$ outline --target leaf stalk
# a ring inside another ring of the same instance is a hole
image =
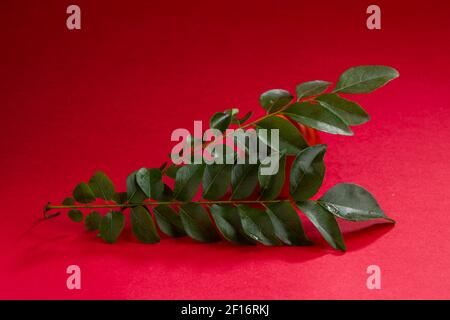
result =
[[[195,203],[207,205],[220,204],[230,204],[234,205],[245,204],[258,204],[264,206],[271,203],[288,202],[291,200],[287,199],[279,199],[277,200],[229,200],[207,201],[191,201],[187,202],[179,201],[146,201],[139,203],[131,203],[119,204],[115,203],[95,204],[78,204],[70,205],[56,204],[58,205],[47,204],[45,208],[45,213],[51,210],[58,209],[90,209],[113,208],[129,208],[139,206],[146,206],[169,205],[174,205],[179,206],[184,205],[190,203]]]

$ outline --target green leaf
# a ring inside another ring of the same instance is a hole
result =
[[[237,118],[237,115],[233,115],[231,123],[234,124],[240,125],[244,124],[247,120],[249,120],[253,113],[252,111],[249,111],[240,119]]]
[[[127,192],[116,192],[114,195],[112,200],[117,203],[119,204],[123,204],[127,202],[128,201],[128,197]]]
[[[136,182],[141,189],[145,194],[147,198],[155,199],[162,193],[164,189],[164,185],[162,181],[162,175],[160,169],[152,169],[142,168],[136,172]]]
[[[266,212],[250,207],[242,205],[238,205],[238,210],[244,232],[251,238],[265,245],[271,246],[281,244],[276,236],[274,228],[272,224],[271,220]]]
[[[177,171],[182,167],[172,164],[166,169],[165,174],[166,175],[171,178],[174,179],[175,179]]]
[[[212,216],[214,220],[217,227],[226,240],[239,245],[245,245],[254,244],[254,241],[247,236],[244,231],[242,225],[238,211],[236,207],[229,205],[219,205],[215,204],[210,207]]]
[[[336,94],[326,94],[320,96],[315,99],[317,101],[324,107],[335,113],[337,115],[349,125],[359,125],[365,123],[370,120],[370,117],[360,105],[355,102],[345,99]]]
[[[231,178],[231,173],[233,166],[229,164],[211,164],[205,166],[205,169],[202,180],[203,196],[204,199],[215,200],[219,199],[225,195],[227,191],[230,184]]]
[[[167,162],[165,162],[159,167],[159,171],[160,169],[161,171],[165,169],[167,166]]]
[[[87,215],[84,222],[85,224],[85,228],[89,231],[93,231],[99,229],[100,224],[102,219],[102,217],[99,212],[93,211]]]
[[[207,149],[210,156],[211,161],[211,163],[214,158],[214,164],[230,164],[235,163],[235,162],[237,158],[237,152],[231,146],[224,144],[217,144]],[[233,134],[233,138],[237,141],[235,134]],[[236,144],[237,146],[237,142],[235,142]]]
[[[83,213],[79,210],[72,209],[74,210],[68,210],[68,217],[73,221],[78,223],[83,221]]]
[[[268,113],[272,113],[277,111],[281,109],[292,101],[293,97],[288,91],[280,89],[275,89],[267,91],[260,96],[260,104]]]
[[[285,180],[286,173],[285,169],[286,163],[286,156],[282,155],[279,159],[279,167],[278,172],[272,175],[261,175],[261,165],[258,171],[258,178],[260,186],[260,199],[267,200],[272,200],[278,197],[283,187]]]
[[[326,241],[334,248],[343,251],[347,250],[341,232],[334,216],[315,201],[308,200],[308,201],[297,202],[298,207],[308,218],[318,230]]]
[[[70,197],[66,197],[63,201],[62,203],[64,206],[68,206],[73,205],[75,204],[75,200],[74,199]]]
[[[232,117],[236,117],[238,115],[239,111],[239,109],[237,108],[230,108],[232,109],[227,109],[223,112],[227,114],[228,114]]]
[[[365,221],[378,218],[385,219],[391,222],[395,221],[386,216],[373,196],[366,190],[359,185],[347,183],[340,183],[328,190],[318,201],[319,204],[334,215],[346,220],[355,221]]]
[[[136,171],[135,171],[128,176],[126,180],[128,202],[132,204],[136,203],[141,203],[146,199],[146,195],[145,194],[137,184],[136,179]]]
[[[162,232],[169,236],[174,237],[180,237],[186,235],[180,216],[169,206],[165,205],[159,205],[153,209],[154,214],[159,227]]]
[[[334,91],[334,92],[351,93],[369,93],[381,87],[390,81],[398,77],[399,75],[398,71],[393,68],[386,66],[359,66],[348,69],[341,75]]]
[[[315,104],[308,102],[304,102],[300,103],[294,103],[282,112],[285,115],[300,123],[318,130],[333,134],[349,135],[353,135],[352,131],[344,121],[338,115],[322,105],[323,104]]]
[[[108,243],[112,243],[116,242],[122,231],[124,227],[125,221],[125,217],[121,212],[115,211],[110,211],[103,217],[100,223],[99,231],[99,235],[104,241]]]
[[[259,164],[235,164],[232,169],[231,180],[232,190],[231,199],[243,199],[248,197],[252,194],[255,189],[257,185],[258,179],[258,172]]]
[[[299,201],[308,199],[316,194],[322,184],[325,172],[325,166],[323,160],[327,145],[320,144],[306,148],[299,153],[293,162],[290,175],[290,193],[294,200]]]
[[[113,197],[115,193],[115,189],[113,184],[109,177],[104,173],[100,171],[97,171],[91,178],[89,181],[89,186],[97,198],[100,198],[106,200],[111,200]]]
[[[297,99],[300,100],[300,99],[320,94],[326,90],[331,83],[326,81],[318,80],[314,80],[316,81],[311,81],[302,83],[298,85],[297,85],[296,89]]]
[[[210,122],[210,128],[215,129],[217,129],[223,132],[228,128],[231,123],[232,119],[232,117],[229,113],[217,112],[211,117]]]
[[[270,144],[271,138],[271,134],[270,129],[278,129],[279,139],[279,151],[287,154],[288,155],[292,155],[296,154],[301,150],[307,147],[308,145],[304,138],[296,127],[286,119],[282,118],[278,116],[272,116],[260,121],[257,125],[257,129],[267,129],[268,131],[267,140],[261,141],[272,148],[274,147]],[[260,139],[262,139],[259,133],[258,135]]]
[[[150,214],[146,208],[142,206],[132,207],[130,216],[131,224],[132,229],[133,233],[138,240],[144,243],[159,243],[160,239],[153,221]]]
[[[83,182],[81,182],[74,188],[73,192],[73,196],[75,200],[81,203],[89,203],[93,202],[97,199],[96,198],[93,192],[89,186],[89,185]]]
[[[313,244],[308,238],[305,233],[301,222],[299,217],[296,211],[288,201],[283,201],[278,203],[274,203],[267,206],[267,210],[266,211],[269,216],[274,227],[275,233],[278,238],[288,245],[299,246],[308,246]]]
[[[185,230],[188,235],[192,238],[198,241],[203,242],[212,242],[220,240],[220,238],[217,233],[211,221],[207,212],[200,204],[196,203],[189,203],[181,206],[180,211],[180,216]]]
[[[162,193],[156,198],[155,199],[159,201],[169,201],[173,200],[173,192],[171,188],[168,185],[164,184],[164,188]]]
[[[204,170],[204,164],[189,164],[182,167],[177,171],[174,188],[174,197],[179,200],[184,201],[189,201],[195,196],[198,191],[203,174]]]

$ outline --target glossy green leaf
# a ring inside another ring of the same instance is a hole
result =
[[[292,206],[288,201],[283,201],[281,202],[275,203],[268,205],[266,211],[270,218],[274,228],[276,236],[287,245],[300,246],[307,246],[313,244],[308,238],[305,233],[301,222],[296,210]]]
[[[394,221],[386,216],[373,196],[366,190],[359,185],[347,183],[340,183],[328,190],[318,201],[324,208],[336,216],[337,216],[346,220],[355,221],[365,221],[373,219],[385,219],[394,223]]]
[[[74,188],[73,193],[73,198],[77,201],[81,203],[89,203],[93,202],[97,199],[96,198],[93,192],[89,186],[89,185],[83,182],[81,182]]]
[[[176,178],[176,175],[177,171],[182,167],[177,165],[171,164],[165,171],[165,175],[166,175],[171,178],[174,179]]]
[[[232,116],[228,113],[218,112],[211,117],[210,122],[210,128],[215,129],[217,129],[223,132],[230,126],[232,120]]]
[[[205,149],[208,155],[209,155],[208,160],[213,163],[212,164],[208,164],[206,165],[219,164],[225,164],[234,163],[237,158],[237,154],[235,150],[231,146],[223,144],[216,144],[211,146],[210,146]]]
[[[268,113],[272,113],[277,111],[281,109],[292,101],[293,97],[288,91],[280,89],[275,89],[267,91],[260,96],[260,104]]]
[[[164,185],[162,181],[162,175],[160,169],[154,169],[142,168],[136,172],[136,182],[141,189],[145,194],[147,198],[156,199],[162,193],[164,189]]]
[[[99,235],[104,241],[108,243],[112,243],[116,242],[122,231],[124,227],[125,221],[125,217],[121,212],[117,211],[110,211],[103,217],[100,223],[99,231]]]
[[[326,90],[329,86],[331,83],[326,81],[318,80],[314,80],[316,81],[311,81],[302,83],[298,85],[297,85],[296,89],[297,99],[299,100],[303,98],[309,97],[320,94]]]
[[[174,199],[173,191],[168,185],[164,184],[164,188],[162,193],[156,197],[156,200],[161,201],[170,201]]]
[[[256,187],[258,182],[258,171],[259,165],[255,164],[245,164],[235,164],[232,169],[231,180],[232,190],[231,199],[243,199],[248,197],[252,194]]]
[[[237,108],[230,108],[232,109],[227,109],[223,112],[227,114],[228,114],[232,117],[236,117],[238,115],[239,111],[239,109]]]
[[[343,251],[347,250],[341,232],[334,216],[315,201],[307,200],[309,201],[297,202],[298,208],[303,212],[318,230],[325,240],[334,248]]]
[[[320,96],[315,99],[317,101],[324,107],[335,113],[337,115],[349,125],[359,125],[365,123],[370,120],[370,117],[360,105],[355,102],[345,99],[336,94],[326,94]]]
[[[127,192],[116,192],[114,195],[112,200],[117,203],[120,204],[124,204],[128,201],[128,197]]]
[[[102,217],[99,212],[93,211],[87,215],[84,222],[85,224],[85,228],[89,231],[93,231],[99,229],[100,224],[102,219]]]
[[[308,102],[303,102],[301,103],[295,103],[291,105],[285,110],[284,109],[283,114],[302,124],[316,129],[322,131],[333,134],[349,135],[353,135],[352,131],[344,121],[338,115],[322,105],[323,104],[315,104]]]
[[[198,191],[202,178],[205,166],[202,164],[189,164],[182,167],[177,171],[174,188],[174,197],[179,200],[184,201],[189,201],[195,196]]]
[[[68,211],[68,217],[73,221],[78,223],[83,221],[83,213],[79,210],[73,209]]]
[[[334,91],[334,92],[351,93],[369,93],[381,87],[390,81],[398,77],[399,75],[398,71],[393,68],[386,66],[359,66],[348,69],[341,75]]]
[[[244,232],[251,238],[265,245],[271,246],[280,244],[279,239],[275,236],[275,231],[270,218],[266,212],[261,210],[250,207],[243,205],[239,205],[238,210]]]
[[[238,210],[235,206],[227,205],[219,205],[215,204],[210,207],[212,216],[214,220],[217,227],[226,240],[239,245],[245,245],[254,244],[254,241],[248,237],[245,233],[243,229]]]
[[[320,144],[320,145],[311,146],[301,151],[296,157],[292,165],[290,175],[290,193],[293,199],[297,201],[306,200],[315,195],[321,186],[322,184],[325,172],[325,167],[323,159],[328,146]]]
[[[153,221],[150,214],[146,208],[142,206],[136,206],[131,209],[130,217],[131,225],[132,230],[135,237],[140,241],[144,243],[159,243],[160,239]]]
[[[272,116],[260,121],[257,125],[257,129],[267,129],[268,131],[267,139],[261,141],[270,147],[274,147],[270,144],[271,136],[270,129],[278,129],[279,139],[279,151],[287,154],[285,155],[292,155],[296,154],[301,150],[307,147],[308,145],[304,138],[301,134],[299,130],[288,120],[284,118],[277,116]],[[259,136],[261,140],[262,139],[260,134]]]
[[[128,202],[132,204],[139,204],[143,202],[146,198],[145,194],[137,184],[136,179],[136,171],[135,171],[128,176],[126,180]]]
[[[153,210],[157,223],[161,231],[167,235],[173,237],[178,237],[185,236],[186,234],[182,223],[181,218],[170,206],[164,205],[157,205]]]
[[[70,197],[66,197],[62,202],[63,205],[68,206],[73,205],[75,204],[75,200],[74,199]]]
[[[225,195],[229,187],[231,180],[231,172],[234,165],[226,164],[211,164],[205,166],[205,169],[202,180],[203,196],[204,199],[215,200],[219,199]]]
[[[274,199],[278,197],[283,187],[285,181],[286,171],[286,156],[282,155],[279,159],[279,166],[278,170],[275,174],[269,175],[261,175],[261,165],[258,171],[258,178],[260,186],[260,199],[266,200],[270,200]]]
[[[89,186],[97,198],[100,198],[106,200],[111,200],[113,197],[115,193],[115,188],[112,182],[108,176],[104,173],[100,171],[97,171],[91,178],[89,181]]]
[[[189,203],[181,206],[180,211],[180,216],[185,230],[188,235],[192,238],[198,241],[203,242],[212,242],[220,240],[220,238],[215,229],[206,210],[198,203]]]
[[[248,111],[241,119],[237,118],[237,115],[233,116],[232,119],[231,123],[234,124],[242,125],[243,124],[247,121],[249,120],[253,113],[252,111]]]

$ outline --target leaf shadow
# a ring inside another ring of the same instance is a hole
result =
[[[12,267],[16,269],[24,269],[31,268],[37,264],[49,263],[66,258],[68,262],[79,261],[127,261],[140,267],[155,264],[162,265],[170,270],[186,268],[204,271],[228,272],[244,265],[276,261],[298,264],[317,259],[327,255],[340,256],[347,253],[334,250],[324,241],[312,225],[305,223],[305,230],[314,242],[315,246],[303,247],[283,246],[269,247],[261,245],[249,246],[239,246],[223,241],[212,243],[200,243],[186,237],[180,238],[169,238],[163,235],[160,243],[151,245],[139,243],[133,236],[128,225],[118,242],[113,245],[105,243],[92,232],[74,232],[72,227],[64,227],[65,221],[55,223],[59,226],[51,225],[47,227],[40,224],[30,230],[28,235],[18,240],[25,243],[20,248],[20,252]],[[392,229],[392,225],[375,223],[354,225],[354,223],[340,223],[343,230],[348,252],[360,250],[374,242]],[[60,231],[51,233],[47,230],[55,228]]]

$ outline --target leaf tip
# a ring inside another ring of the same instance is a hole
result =
[[[43,210],[43,213],[44,219],[50,219],[56,217],[60,215],[60,212],[58,212],[51,214],[47,213],[53,208],[51,208],[51,204],[49,201],[45,206]]]
[[[389,223],[393,224],[394,226],[396,223],[396,221],[394,219],[387,217],[385,217],[385,220]]]
[[[350,136],[354,136],[354,132],[350,129],[348,129],[350,130],[343,135]]]
[[[394,79],[399,77],[400,75],[399,71],[396,69],[392,67],[391,68],[394,72],[394,78],[393,76]]]

